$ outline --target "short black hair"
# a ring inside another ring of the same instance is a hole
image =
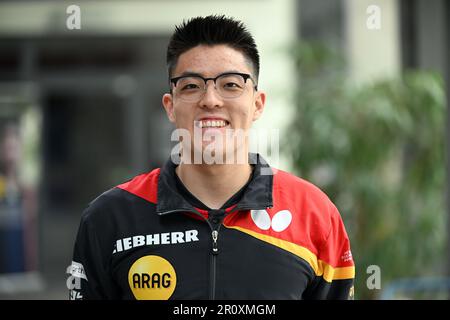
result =
[[[175,27],[175,30],[168,45],[166,58],[169,75],[170,78],[181,54],[199,45],[218,45],[223,44],[241,52],[252,64],[254,73],[255,80],[258,79],[259,71],[259,55],[254,38],[242,22],[222,15],[211,15],[204,17],[198,17],[192,18]]]

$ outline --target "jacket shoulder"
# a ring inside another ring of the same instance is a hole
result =
[[[333,209],[334,205],[326,194],[318,187],[312,183],[306,180],[296,176],[292,174],[278,169],[274,177],[274,191],[277,193],[281,193],[284,195],[291,197],[294,202],[296,202],[300,200],[308,202],[310,204],[314,204],[327,211],[330,209],[330,205]]]
[[[104,215],[105,212],[113,213],[122,207],[127,207],[130,201],[135,201],[136,197],[130,197],[131,194],[151,203],[156,203],[157,185],[160,169],[158,168],[146,173],[138,175],[129,180],[110,189],[104,192],[89,203],[83,214],[83,220],[91,220]]]
[[[313,243],[316,248],[325,242],[331,230],[334,221],[341,219],[339,212],[335,205],[323,191],[312,183],[287,172],[278,169],[274,177],[274,186],[273,190],[274,202],[279,210],[287,208],[296,215],[297,224],[303,231],[306,230],[314,231],[307,242]]]
[[[143,199],[153,203],[157,203],[157,195],[158,181],[160,174],[160,168],[158,168],[146,173],[136,176],[130,180],[124,183],[117,186],[116,188],[122,189]]]

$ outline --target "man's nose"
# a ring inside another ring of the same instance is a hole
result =
[[[215,86],[214,82],[211,80],[206,83],[205,91],[203,95],[203,96],[199,102],[202,107],[207,108],[211,108],[220,107],[223,105],[223,101],[216,89]]]

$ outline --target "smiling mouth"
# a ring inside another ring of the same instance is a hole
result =
[[[225,127],[230,124],[229,123],[227,120],[201,120],[196,122],[199,128],[220,128]]]

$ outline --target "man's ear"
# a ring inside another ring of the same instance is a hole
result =
[[[175,123],[175,117],[173,105],[173,99],[171,94],[167,93],[163,95],[162,99],[162,103],[166,112],[170,122]]]
[[[256,93],[255,100],[254,105],[255,103],[255,108],[253,116],[253,121],[259,119],[263,112],[265,105],[266,96],[264,92],[260,91],[257,91]]]

